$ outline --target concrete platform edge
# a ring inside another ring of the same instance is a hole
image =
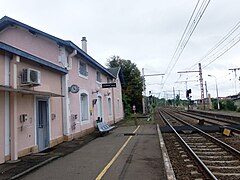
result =
[[[160,147],[162,152],[164,163],[165,168],[166,172],[167,179],[170,180],[176,180],[175,174],[172,167],[167,151],[162,135],[158,124],[157,125],[157,130],[159,139]]]
[[[13,180],[16,179],[27,174],[32,171],[50,162],[60,157],[61,156],[54,156],[50,158],[32,167],[14,176],[9,179]]]

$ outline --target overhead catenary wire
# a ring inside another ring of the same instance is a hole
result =
[[[162,78],[161,84],[163,84],[160,92],[163,90],[164,86],[172,71],[179,59],[188,42],[197,26],[203,15],[210,2],[210,0],[203,0],[199,8],[199,4],[200,0],[198,0],[198,1],[195,7],[189,20],[182,36],[174,53],[169,64],[168,64],[167,68],[165,72],[166,75],[164,80],[164,82]]]
[[[221,49],[224,49],[224,47],[228,45],[233,41],[234,41],[234,38],[236,39],[239,35],[239,34],[232,39],[229,41],[228,42],[228,43],[224,45],[224,44],[231,36],[235,32],[240,28],[240,21],[223,37],[213,48],[212,48],[199,60],[196,62],[189,68],[187,69],[192,69],[197,66],[200,62],[202,63],[207,61],[208,60],[212,58],[216,60],[216,59],[212,57],[217,53],[221,51]],[[203,68],[207,66],[207,65],[205,66],[203,66]],[[220,46],[223,45],[223,47]],[[219,55],[218,59],[220,57]],[[209,65],[210,64],[212,63],[207,64]],[[236,44],[235,42],[234,45]],[[226,49],[225,51],[227,52]],[[220,49],[218,49],[219,47]],[[215,51],[217,52],[214,52]]]
[[[218,53],[220,54],[215,55],[215,57],[207,64],[202,67],[205,68],[211,64],[227,52],[237,44],[240,40],[240,36],[239,36],[240,34],[238,34],[239,37],[236,37],[236,41],[234,41],[234,38],[229,44],[231,45],[229,47],[225,47],[227,48],[225,49],[221,52]],[[231,43],[233,44],[230,44]]]

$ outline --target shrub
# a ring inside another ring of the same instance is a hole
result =
[[[240,112],[240,107],[238,107],[236,111],[239,112]]]

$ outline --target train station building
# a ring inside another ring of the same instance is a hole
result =
[[[96,126],[96,120],[101,119],[109,124],[115,123],[123,118],[123,109],[122,98],[120,69],[107,69],[87,54],[87,41],[84,36],[82,40],[82,48],[80,48],[72,42],[63,40],[15,20],[5,16],[0,21],[0,134],[0,164],[8,160],[16,160],[20,157],[29,154],[42,151],[46,149],[54,146],[64,141],[69,141],[76,137],[79,137],[94,131]]]

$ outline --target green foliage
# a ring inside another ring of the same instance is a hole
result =
[[[235,111],[236,111],[237,107],[234,103],[234,102],[230,100],[226,100],[225,102],[226,104],[226,110]]]
[[[125,113],[129,114],[132,110],[132,106],[135,105],[138,113],[142,111],[142,98],[143,84],[143,80],[141,76],[141,74],[135,63],[133,63],[129,60],[122,59],[118,56],[111,56],[107,61],[107,66],[111,68],[120,67],[121,67],[123,74],[125,82],[125,85],[122,86],[123,102]]]
[[[237,110],[237,106],[235,105],[233,101],[229,100],[221,100],[219,101],[220,109],[221,110],[231,111],[235,111]],[[215,99],[211,102],[213,103],[213,107],[214,109],[218,109],[217,100]]]
[[[176,99],[175,100],[176,106],[179,106],[180,104],[180,96],[178,95],[176,95]]]
[[[165,102],[166,102],[165,98],[161,98],[159,101],[159,105],[161,106],[165,106]]]
[[[169,106],[173,105],[173,99],[168,99],[167,102],[168,107]]]

